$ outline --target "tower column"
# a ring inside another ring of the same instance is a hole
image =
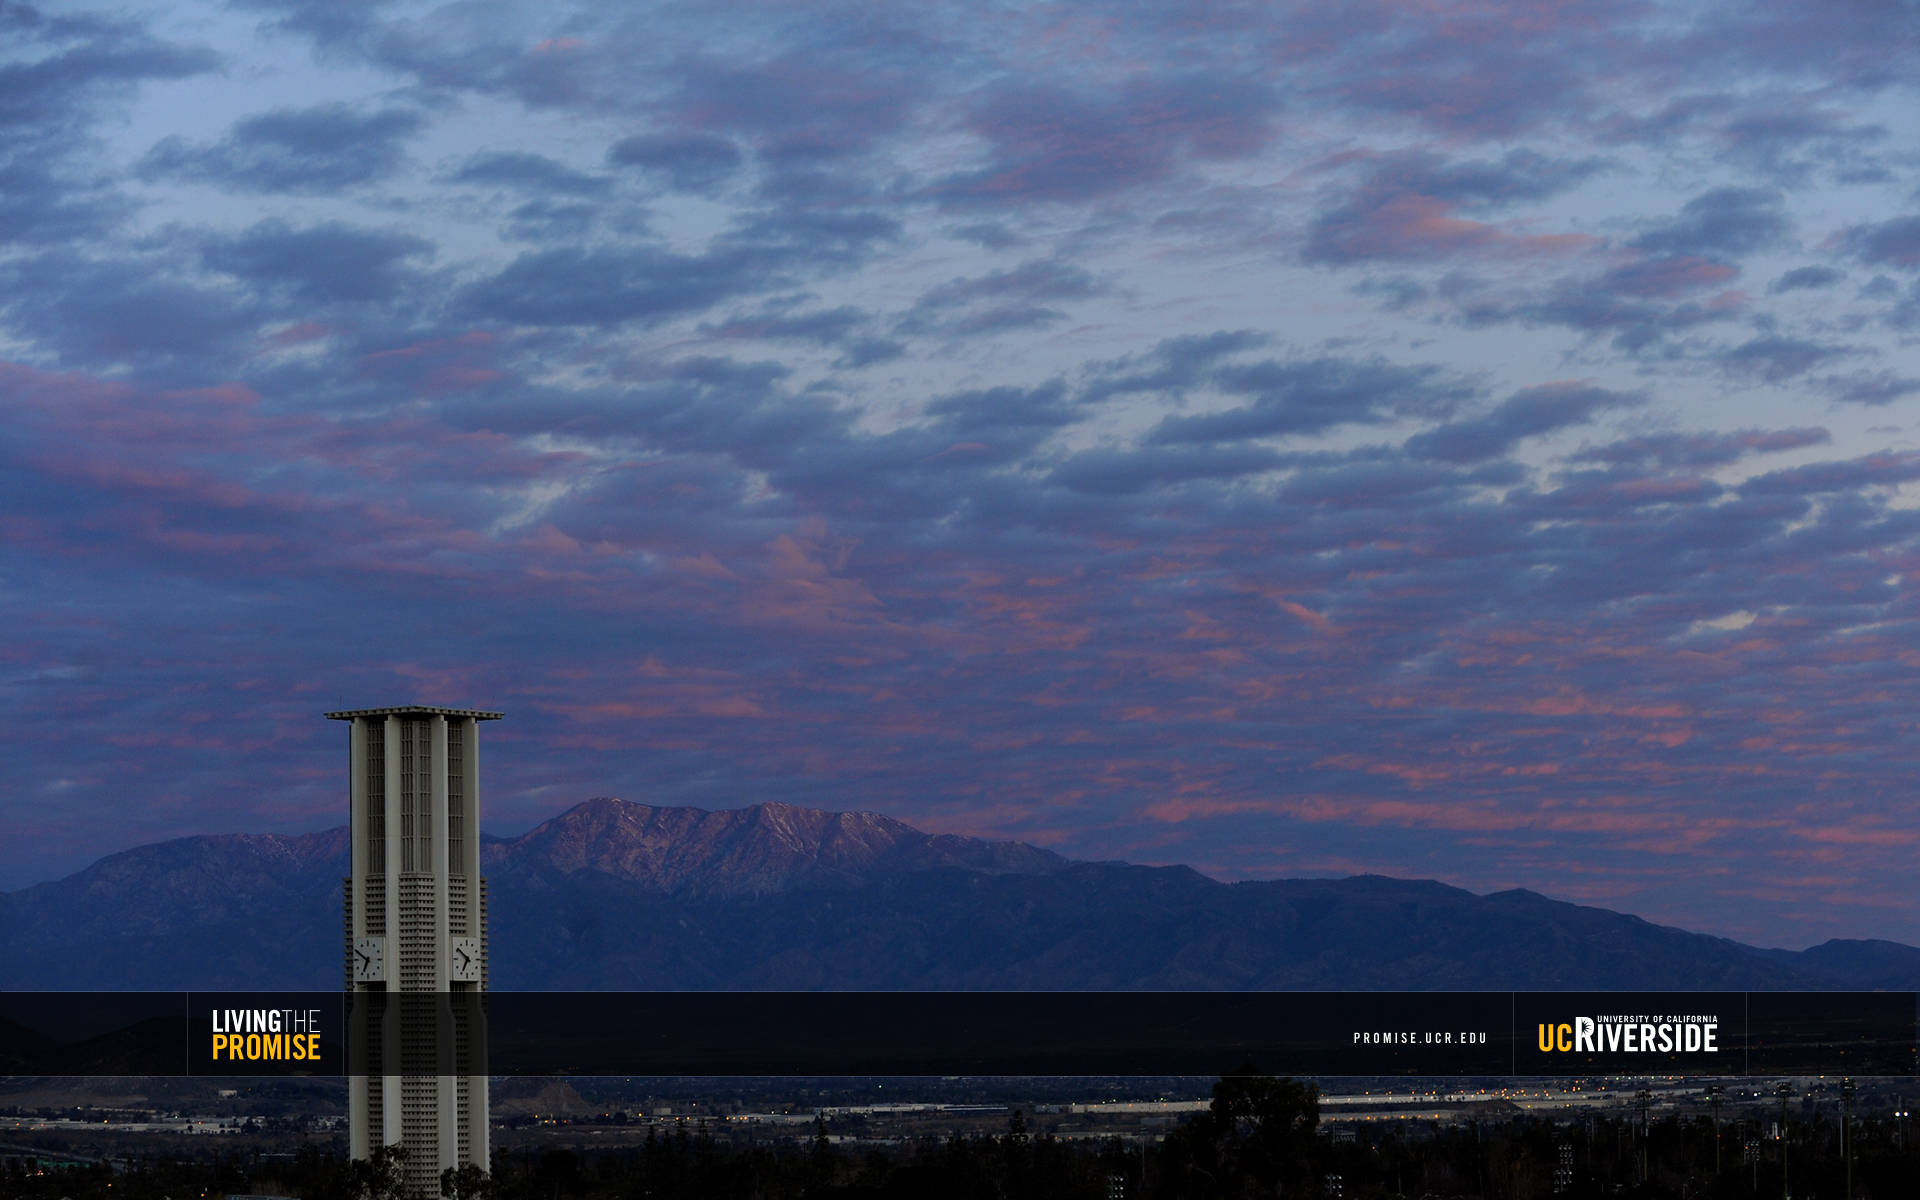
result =
[[[347,911],[345,989],[355,990],[353,967],[355,943],[368,935],[367,907],[363,890],[368,871],[368,832],[367,741],[365,725],[359,720],[349,723],[350,793],[350,874],[343,884],[344,903]],[[358,1074],[348,1079],[349,1135],[349,1153],[352,1158],[363,1159],[370,1155],[368,1077]]]
[[[481,874],[481,835],[478,816],[480,788],[477,718],[461,718],[460,765],[462,788],[460,859],[457,868],[464,876],[464,933],[477,941],[480,954],[480,979],[463,987],[483,991],[488,987],[490,968],[485,882]],[[466,1110],[464,1114],[466,1148],[465,1159],[490,1171],[490,1079],[484,1072],[467,1078]],[[469,1036],[485,1044],[484,1014],[479,1014],[480,1026],[469,1030]]]
[[[457,836],[449,820],[448,785],[448,718],[442,714],[431,717],[431,781],[429,811],[428,865],[432,874],[433,927],[436,932],[433,965],[433,989],[440,994],[438,1019],[434,1024],[443,1049],[451,1053],[453,1039],[452,1014],[446,997],[451,988],[449,965],[452,944],[448,897],[452,861],[451,848]],[[458,1164],[459,1121],[457,1080],[453,1077],[439,1077],[435,1091],[438,1104],[436,1163],[441,1169]]]
[[[384,991],[403,991],[404,942],[407,917],[401,891],[402,851],[409,832],[410,817],[406,816],[401,765],[404,730],[400,717],[390,714],[380,718],[383,724],[385,813],[384,857],[381,864],[386,936]],[[403,1089],[403,1076],[382,1076],[381,1124],[378,1146],[405,1144]],[[388,1002],[383,1015],[383,1046],[402,1047],[403,1015],[398,1002]]]

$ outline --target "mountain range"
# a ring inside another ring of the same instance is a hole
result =
[[[720,812],[591,799],[513,839],[487,838],[482,855],[490,889],[491,985],[497,989],[1555,990],[1781,990],[1920,989],[1920,949],[1887,941],[1833,940],[1803,951],[1758,948],[1518,890],[1479,895],[1439,883],[1375,877],[1223,883],[1187,868],[1072,861],[1032,845],[928,834],[876,813],[818,811],[774,803]],[[217,835],[178,839],[116,853],[67,878],[0,895],[0,989],[333,989],[340,986],[341,891],[349,847],[345,828],[303,835]]]

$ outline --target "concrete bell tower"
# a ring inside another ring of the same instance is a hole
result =
[[[344,972],[355,1032],[366,1040],[372,1063],[399,1064],[400,1073],[349,1075],[350,1153],[364,1159],[378,1146],[402,1145],[406,1151],[403,1169],[408,1191],[415,1196],[438,1197],[442,1170],[468,1163],[490,1170],[487,1076],[433,1073],[440,1064],[472,1062],[470,1040],[485,1038],[462,994],[483,991],[488,981],[486,881],[480,876],[478,722],[501,718],[498,712],[415,705],[329,712],[327,718],[349,722],[351,876],[345,880]]]

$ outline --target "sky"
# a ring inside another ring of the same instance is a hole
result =
[[[1492,891],[1518,887],[1771,946],[1841,936],[1919,941],[1920,769],[1920,146],[1920,10],[1908,3],[1262,3],[858,4],[0,3],[0,33],[0,888],[64,876],[108,852],[184,834],[320,830],[345,823],[345,731],[324,710],[414,702],[504,710],[483,739],[485,824],[514,834],[592,795],[724,809],[768,801],[883,812],[927,830],[1028,841],[1073,857],[1187,864],[1226,880],[1381,873]]]

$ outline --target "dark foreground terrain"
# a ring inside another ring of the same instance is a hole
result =
[[[1766,1089],[1733,1086],[1718,1115],[1698,1089],[1652,1094],[1647,1118],[1630,1091],[1609,1105],[1542,1116],[1500,1099],[1381,1108],[1366,1118],[1328,1108],[1310,1083],[1245,1073],[1214,1082],[1211,1103],[1171,1117],[1131,1117],[1052,1104],[972,1105],[937,1114],[829,1107],[809,1118],[801,1107],[782,1132],[742,1123],[728,1100],[657,1100],[649,1112],[606,1111],[558,1081],[510,1098],[497,1116],[492,1177],[447,1178],[447,1195],[597,1200],[632,1197],[773,1198],[800,1197],[1050,1198],[1311,1196],[1348,1198],[1449,1197],[1507,1200],[1533,1196],[1682,1198],[1771,1196],[1790,1195],[1847,1195],[1848,1162],[1841,1145],[1842,1101],[1835,1081],[1801,1081],[1784,1105]],[[36,1146],[11,1145],[1,1154],[0,1196],[156,1200],[165,1197],[265,1194],[324,1200],[392,1197],[392,1176],[375,1165],[345,1163],[343,1135],[273,1118],[227,1135],[134,1136],[80,1130],[20,1132],[36,1115],[15,1109],[5,1122]],[[1851,1195],[1859,1198],[1909,1196],[1920,1169],[1896,1081],[1865,1081],[1852,1101]]]

